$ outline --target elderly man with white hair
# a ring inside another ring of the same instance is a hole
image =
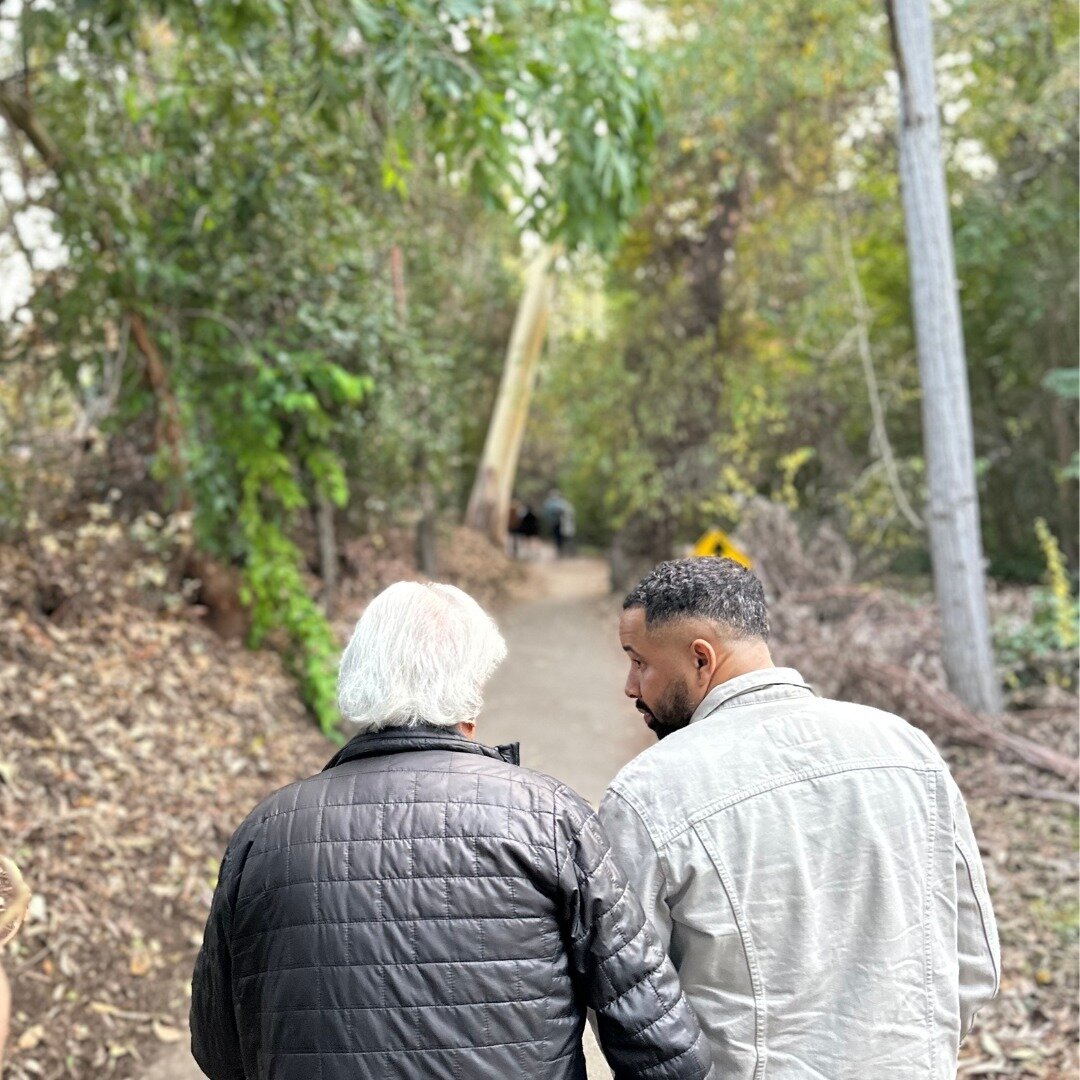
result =
[[[581,1040],[587,1007],[596,1010],[599,1040],[617,1077],[653,1080],[711,1076],[708,1052],[668,960],[614,860],[600,824],[588,805],[559,782],[518,766],[516,747],[488,748],[473,739],[485,684],[506,652],[496,625],[469,596],[449,585],[396,583],[366,609],[342,658],[337,692],[342,715],[358,732],[321,773],[274,793],[252,812],[228,844],[194,976],[191,1016],[193,1054],[211,1080],[470,1080],[516,1076],[522,1080],[585,1080]]]

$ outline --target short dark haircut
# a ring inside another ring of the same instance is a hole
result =
[[[623,609],[644,608],[646,625],[651,627],[685,618],[701,618],[720,624],[740,640],[755,639],[768,640],[769,630],[767,608],[762,583],[753,572],[732,559],[713,556],[666,561],[658,565],[624,598]]]

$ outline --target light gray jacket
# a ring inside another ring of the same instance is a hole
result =
[[[867,707],[818,698],[793,669],[768,669],[738,677],[710,691],[687,727],[640,754],[615,778],[598,811],[616,852],[680,973],[683,987],[712,1046],[718,1075],[728,1080],[951,1080],[956,1076],[958,1046],[977,1009],[996,994],[999,975],[998,938],[981,861],[962,796],[929,738],[897,717]]]

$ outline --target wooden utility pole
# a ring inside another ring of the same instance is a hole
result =
[[[536,374],[546,332],[553,283],[551,269],[556,249],[546,244],[531,263],[526,274],[525,288],[518,307],[508,347],[501,381],[466,514],[466,525],[487,535],[500,548],[505,543],[510,502]]]
[[[972,709],[991,713],[1000,711],[1001,700],[991,643],[974,461],[974,437],[935,87],[933,33],[929,0],[885,0],[899,84],[899,164],[915,331],[922,395],[923,436],[929,494],[928,524],[936,594],[943,633],[943,657],[950,688]]]

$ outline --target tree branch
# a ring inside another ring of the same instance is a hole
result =
[[[168,447],[174,474],[179,485],[178,509],[185,511],[192,509],[191,492],[186,482],[182,451],[182,427],[178,406],[170,385],[168,371],[152,338],[141,314],[129,312],[128,317],[133,337],[146,362],[146,378],[158,404],[158,416],[155,431],[155,442],[159,448]]]
[[[903,515],[917,531],[925,531],[925,524],[913,508],[902,486],[887,430],[873,359],[869,333],[871,317],[854,259],[847,213],[842,200],[837,199],[837,208],[842,255],[851,292],[856,323],[855,337],[867,387],[875,441],[879,449],[890,488]]]
[[[22,96],[15,93],[7,86],[0,84],[0,113],[13,128],[22,132],[48,167],[59,176],[63,173],[64,161],[56,145],[31,109],[28,102]]]

